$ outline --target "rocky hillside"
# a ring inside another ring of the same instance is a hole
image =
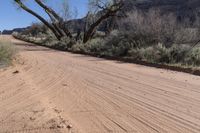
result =
[[[151,8],[156,8],[160,9],[164,13],[172,12],[176,14],[179,19],[181,19],[187,17],[191,19],[193,19],[195,15],[200,15],[200,0],[135,0],[137,1],[130,0],[126,0],[125,9],[127,11],[129,11],[135,8],[132,7],[134,7],[138,9],[146,11],[147,10]]]

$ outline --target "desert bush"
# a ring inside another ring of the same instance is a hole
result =
[[[139,60],[141,60],[153,63],[169,63],[170,61],[170,50],[163,45],[159,43],[158,45],[151,46],[143,48],[131,49],[129,50],[128,55],[129,56],[134,59]]]
[[[105,55],[106,53],[110,56],[115,56],[120,57],[127,56],[129,50],[134,48],[138,48],[142,47],[146,45],[146,41],[141,38],[143,37],[137,36],[133,36],[135,37],[130,36],[128,32],[124,32],[122,33],[118,31],[114,31],[107,37],[103,39],[105,40],[100,42],[105,44],[103,44],[104,48],[104,51],[102,51]]]
[[[184,66],[200,66],[200,48],[198,47],[196,47],[191,50],[191,46],[187,45],[178,45],[176,44],[169,48],[165,47],[165,45],[159,44],[156,45],[143,48],[130,49],[127,56],[135,60],[140,60],[149,62],[153,63],[170,64],[180,64]]]
[[[154,46],[154,51],[156,56],[155,57],[155,62],[158,63],[170,63],[170,49],[165,47],[165,45],[159,43],[158,45]]]
[[[103,54],[104,51],[106,51],[106,48],[104,44],[104,40],[100,38],[95,38],[97,39],[93,39],[86,43],[87,44],[82,44],[81,42],[77,43],[72,46],[71,51],[81,52],[95,54]]]
[[[105,49],[104,40],[99,38],[95,38],[97,39],[93,39],[86,44],[85,47],[87,50],[88,51],[92,53],[100,53],[104,51]]]
[[[0,65],[5,65],[9,63],[10,63],[11,60],[16,51],[14,47],[11,43],[12,42],[4,41],[0,41]]]
[[[200,47],[198,47],[191,50],[191,51],[187,53],[184,61],[184,64],[192,66],[200,66]]]
[[[93,38],[101,38],[106,37],[106,36],[105,32],[99,31],[98,31],[94,34]]]
[[[170,62],[171,64],[178,63],[183,63],[186,57],[186,55],[191,47],[190,45],[183,45],[179,44],[178,46],[178,44],[174,44],[169,50],[170,50]]]
[[[82,43],[78,43],[74,44],[71,48],[70,51],[76,52],[80,52],[83,51],[83,50],[84,47]]]
[[[147,61],[147,60],[151,62],[154,62],[153,58],[154,60],[154,51],[153,47],[149,47],[147,48],[142,48],[130,49],[128,52],[128,57],[130,57],[135,60],[138,60]]]
[[[54,40],[50,39],[51,40],[53,41],[49,41],[48,44],[44,43],[43,44],[47,46],[48,46],[48,45],[52,47],[60,50],[65,50],[63,51],[67,50],[71,49],[71,48],[76,42],[68,37],[63,37],[63,39],[62,37],[60,41],[55,40],[57,39],[52,39]]]

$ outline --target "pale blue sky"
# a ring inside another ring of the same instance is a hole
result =
[[[5,29],[11,29],[16,28],[29,26],[32,22],[38,22],[38,20],[29,14],[22,10],[17,10],[17,6],[14,4],[13,0],[1,0],[0,9],[0,31],[4,30]],[[88,0],[68,0],[69,2],[69,4],[72,9],[77,8],[78,12],[78,16],[79,18],[84,16],[86,14],[87,10],[87,4]],[[44,15],[45,13],[41,10],[43,9],[39,8],[36,4],[34,4],[33,0],[27,0],[26,4],[37,12]],[[48,4],[57,9],[58,13],[60,9],[60,2],[61,4],[62,0],[47,0],[49,1]]]

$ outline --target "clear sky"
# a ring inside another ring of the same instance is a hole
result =
[[[16,5],[14,4],[13,0],[1,0],[0,7],[0,31],[4,30],[5,29],[11,29],[15,28],[24,27],[28,26],[34,22],[38,22],[38,20],[29,14],[22,10],[18,10]],[[77,8],[79,18],[84,16],[86,14],[87,10],[87,4],[88,0],[68,0],[69,2],[69,4],[72,9]],[[40,8],[35,4],[34,4],[33,0],[27,0],[26,4],[35,11],[43,15],[45,14],[41,8]],[[62,0],[48,0],[48,5],[49,5],[55,8],[59,12],[61,5],[60,7],[60,2],[61,4]]]

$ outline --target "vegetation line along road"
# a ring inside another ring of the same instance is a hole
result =
[[[190,12],[184,5],[192,6],[196,2],[187,3],[185,0],[182,4],[178,2],[174,4],[183,8],[174,10],[170,2],[163,3],[161,0],[160,4],[153,1],[151,6],[149,5],[144,9],[146,3],[138,3],[137,1],[127,0],[109,0],[105,1],[99,0],[89,0],[89,11],[86,16],[80,19],[76,19],[68,20],[71,19],[62,16],[54,9],[46,3],[39,0],[35,0],[35,3],[45,10],[46,14],[50,16],[50,21],[46,20],[43,16],[34,12],[34,10],[28,7],[20,0],[15,0],[16,3],[24,10],[40,20],[43,24],[35,24],[19,33],[13,33],[13,36],[19,39],[58,49],[63,50],[93,55],[102,57],[125,58],[136,62],[140,61],[150,63],[161,64],[183,68],[188,68],[192,71],[198,69],[200,64],[200,49],[198,44],[199,40],[200,18],[198,14],[198,7],[194,8],[194,12]],[[70,14],[69,5],[63,8],[63,14]],[[184,10],[188,11],[188,14],[182,11]]]

